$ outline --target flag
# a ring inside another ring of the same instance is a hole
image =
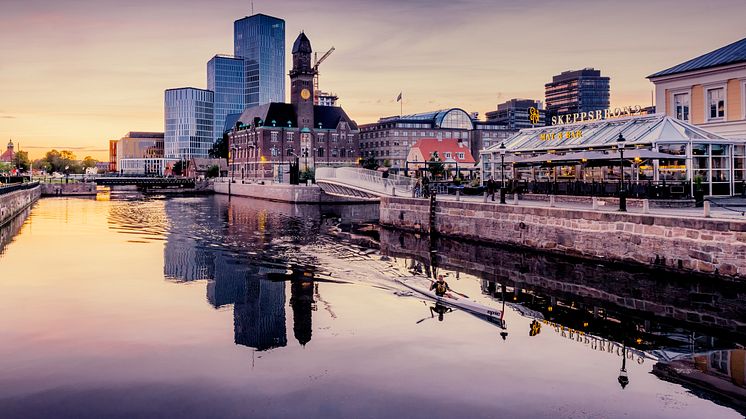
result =
[[[402,99],[402,92],[400,92],[396,100],[398,102],[400,102]]]

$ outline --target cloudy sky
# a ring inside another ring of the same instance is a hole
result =
[[[336,92],[349,115],[361,124],[399,113],[396,95],[403,90],[405,114],[455,106],[484,115],[500,102],[515,97],[543,99],[543,85],[562,70],[595,67],[611,78],[611,106],[650,104],[652,85],[645,79],[647,75],[746,37],[746,0],[583,1],[429,0],[254,0],[254,11],[286,19],[286,41],[289,46],[302,28],[306,32],[315,50],[324,51],[334,45],[337,51],[321,66],[321,89]],[[206,87],[206,62],[216,53],[232,53],[232,21],[251,13],[251,1],[141,0],[2,0],[0,19],[0,151],[11,137],[35,157],[52,147],[72,149],[80,158],[87,154],[106,160],[108,139],[117,139],[130,130],[163,131],[163,91],[167,88],[189,86]]]

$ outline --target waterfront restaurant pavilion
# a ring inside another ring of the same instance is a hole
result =
[[[742,192],[746,178],[746,141],[725,138],[680,120],[661,114],[655,114],[527,129],[523,129],[505,141],[504,177],[522,191],[534,192],[580,194],[616,194],[620,178],[620,154],[616,146],[621,133],[624,139],[624,180],[633,196],[650,197],[676,197],[693,196],[694,182],[701,180],[705,195],[730,195]],[[491,178],[500,181],[502,175],[499,143],[480,152],[483,180]]]

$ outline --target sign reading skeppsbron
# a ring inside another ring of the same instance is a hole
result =
[[[643,114],[643,109],[640,105],[610,109],[576,113],[564,115],[552,116],[551,121],[551,125],[559,125],[590,121],[594,121],[632,116],[638,116]]]

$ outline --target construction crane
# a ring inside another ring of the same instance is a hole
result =
[[[319,58],[318,57],[318,53],[314,53],[314,63],[313,67],[314,75],[313,83],[314,91],[314,104],[318,104],[319,82],[319,74],[318,69],[320,64],[330,56],[336,49],[332,46],[328,51]]]

